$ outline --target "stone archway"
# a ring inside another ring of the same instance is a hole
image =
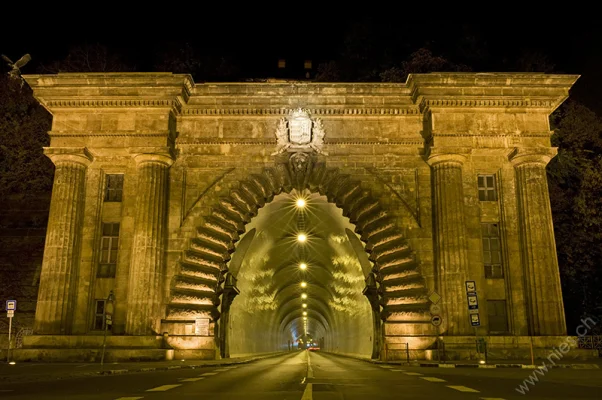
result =
[[[231,190],[229,196],[220,198],[219,202],[205,218],[181,259],[178,273],[173,278],[166,318],[168,322],[206,318],[217,321],[223,313],[228,311],[232,298],[232,275],[228,273],[227,263],[241,234],[245,232],[245,225],[256,215],[258,210],[280,193],[288,193],[295,189],[301,191],[305,189],[326,196],[329,202],[334,203],[355,226],[355,230],[365,244],[365,249],[374,265],[372,272],[367,278],[364,293],[369,299],[374,313],[375,337],[380,338],[380,320],[412,324],[429,321],[427,291],[417,261],[395,220],[371,193],[362,186],[360,181],[318,160],[316,156],[305,153],[293,153],[288,160],[280,160],[272,167],[265,167],[261,173],[250,175]],[[379,348],[374,348],[373,357],[378,357]],[[216,332],[216,338],[223,342],[223,337]],[[224,304],[220,313],[220,295]],[[409,329],[408,334],[414,333]]]

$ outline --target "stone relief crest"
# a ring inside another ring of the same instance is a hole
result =
[[[322,149],[325,133],[323,128],[322,121],[318,118],[312,120],[307,110],[300,108],[290,111],[290,117],[280,119],[276,132],[277,144],[277,150],[270,155],[280,154],[286,151],[295,152],[302,152],[315,151],[320,154],[327,155]]]

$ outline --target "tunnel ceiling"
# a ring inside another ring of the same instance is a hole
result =
[[[247,312],[260,311],[271,311],[273,315],[273,325],[290,332],[296,339],[304,334],[303,310],[307,312],[307,334],[312,335],[321,335],[335,323],[335,314],[354,314],[359,302],[366,301],[361,293],[365,285],[365,270],[371,266],[360,242],[353,231],[354,227],[335,205],[327,201],[326,197],[307,192],[299,193],[294,190],[289,194],[282,194],[274,197],[273,201],[262,208],[246,227],[246,231],[238,245],[229,266],[238,279],[238,287],[241,293],[232,306],[243,307]],[[302,208],[297,207],[295,201],[302,197],[307,204]],[[307,240],[303,243],[298,240],[299,233],[307,234]],[[301,262],[308,266],[304,271],[300,266]]]

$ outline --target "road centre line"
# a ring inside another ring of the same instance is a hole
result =
[[[151,389],[145,391],[149,392],[153,392],[166,391],[183,385],[180,384],[176,384],[174,385],[164,385]]]
[[[415,372],[402,372],[405,374],[411,376],[419,376],[423,375],[423,374]]]
[[[313,395],[312,393],[313,387],[312,383],[308,383],[303,393],[301,400],[311,400],[313,399]]]
[[[117,400],[136,400],[143,399],[143,397],[121,397],[119,398],[115,399]]]
[[[216,375],[219,373],[217,372],[206,372],[208,373],[204,373],[200,375],[201,377],[206,376],[211,376]]]
[[[446,382],[446,380],[434,377],[421,377],[419,378],[430,382]]]
[[[181,379],[180,382],[195,382],[206,378],[202,377],[199,377],[197,378],[191,378]]]
[[[455,385],[447,385],[447,387],[463,392],[471,392],[478,393],[479,391],[465,386]]]

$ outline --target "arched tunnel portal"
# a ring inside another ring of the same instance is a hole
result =
[[[328,351],[364,357],[379,358],[383,341],[383,323],[402,323],[409,335],[420,330],[429,321],[427,291],[414,254],[396,221],[361,182],[304,153],[294,153],[288,160],[266,168],[259,174],[250,174],[215,205],[204,219],[180,261],[179,271],[173,280],[166,321],[174,323],[209,317],[215,325],[215,343],[221,357],[239,356],[284,350],[315,343]],[[306,203],[302,208],[296,204],[300,198]]]

